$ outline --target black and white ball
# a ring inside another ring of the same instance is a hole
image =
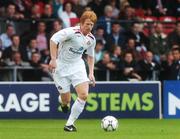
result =
[[[118,126],[118,121],[115,117],[111,116],[107,116],[103,118],[101,122],[101,128],[105,130],[106,131],[113,131],[117,130]]]

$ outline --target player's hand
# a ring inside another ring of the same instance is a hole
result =
[[[94,75],[90,74],[89,74],[90,86],[91,84],[94,88],[95,84],[95,79]]]
[[[49,70],[53,73],[57,65],[56,63],[56,59],[51,59],[49,63]]]

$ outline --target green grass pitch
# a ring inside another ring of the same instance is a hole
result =
[[[180,120],[174,119],[164,119],[160,120],[156,119],[120,119],[119,122],[119,127],[117,131],[113,132],[106,132],[101,129],[100,124],[101,120],[94,120],[90,119],[86,120],[78,120],[76,123],[76,127],[77,125],[78,132],[74,133],[70,133],[66,132],[63,131],[63,127],[65,123],[65,120],[2,120],[1,118],[0,123],[0,139],[180,139]]]

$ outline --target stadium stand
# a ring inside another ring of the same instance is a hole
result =
[[[157,77],[152,80],[159,80],[168,79],[168,77],[162,77],[162,72],[167,71],[168,67],[163,65],[168,59],[169,54],[174,46],[180,48],[180,24],[179,26],[180,18],[180,13],[177,9],[180,2],[176,0],[176,4],[171,3],[167,4],[162,2],[163,11],[157,8],[154,8],[157,3],[152,0],[142,1],[138,1],[135,3],[131,0],[102,0],[104,1],[96,0],[89,0],[85,1],[79,0],[66,0],[62,1],[50,0],[17,0],[19,1],[11,0],[7,0],[5,1],[0,1],[0,73],[8,76],[0,77],[0,81],[18,81],[19,71],[32,70],[37,68],[36,72],[41,72],[40,76],[37,80],[52,80],[47,70],[49,59],[50,59],[48,41],[52,34],[68,25],[73,26],[77,25],[79,21],[79,17],[84,10],[94,10],[99,17],[94,29],[94,33],[97,38],[98,43],[102,44],[103,48],[100,50],[101,57],[98,57],[98,61],[103,60],[103,55],[109,56],[110,64],[113,69],[102,69],[101,66],[96,67],[96,73],[99,73],[104,70],[105,75],[100,75],[96,74],[98,80],[123,80],[120,67],[122,67],[122,61],[124,61],[124,56],[129,50],[129,45],[133,56],[133,61],[138,62],[144,60],[146,52],[151,50],[153,53],[153,63],[158,63],[161,68],[154,68]],[[12,46],[14,52],[19,52],[20,56],[24,62],[29,63],[29,67],[15,66],[17,67],[11,67],[7,64],[14,62],[12,60],[14,53],[10,54],[9,58],[4,58],[4,54],[7,50],[4,49],[11,48]],[[37,66],[31,66],[31,54],[38,51],[40,57],[37,63],[41,65]],[[20,49],[14,49],[15,44],[12,44],[12,39],[15,34],[20,37],[20,43],[19,45]],[[156,54],[152,45],[156,46],[158,42],[162,46],[166,46],[166,51],[160,51],[165,48],[159,50],[161,55]],[[120,56],[114,55],[112,51],[114,47],[113,44],[120,48],[121,52]],[[21,80],[34,80],[24,76],[21,73]],[[164,26],[158,30],[156,27],[160,22]],[[137,75],[141,75],[142,71],[138,71],[138,67],[135,67]],[[69,18],[64,19],[63,13],[68,17],[69,13],[73,16]],[[34,51],[34,49],[30,49],[29,45],[34,45],[37,51]],[[113,65],[113,59],[119,59],[119,62]],[[117,25],[117,32],[113,30],[116,23]],[[141,54],[141,58],[136,58],[137,54]],[[138,80],[144,80],[144,77],[138,77]],[[46,69],[47,72],[42,74],[42,70]],[[139,24],[137,26],[133,26],[135,22]],[[64,8],[68,4],[69,7]],[[155,38],[151,37],[155,34]],[[116,79],[112,76],[118,77]],[[25,54],[26,58],[23,58]],[[32,43],[31,41],[35,39]]]

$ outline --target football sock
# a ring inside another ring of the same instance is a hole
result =
[[[78,97],[72,106],[70,115],[66,124],[66,126],[73,125],[75,121],[79,116],[82,112],[84,108],[86,101],[82,100],[79,98]]]
[[[60,95],[59,94],[58,99],[59,103],[63,104],[62,103],[62,100]]]

